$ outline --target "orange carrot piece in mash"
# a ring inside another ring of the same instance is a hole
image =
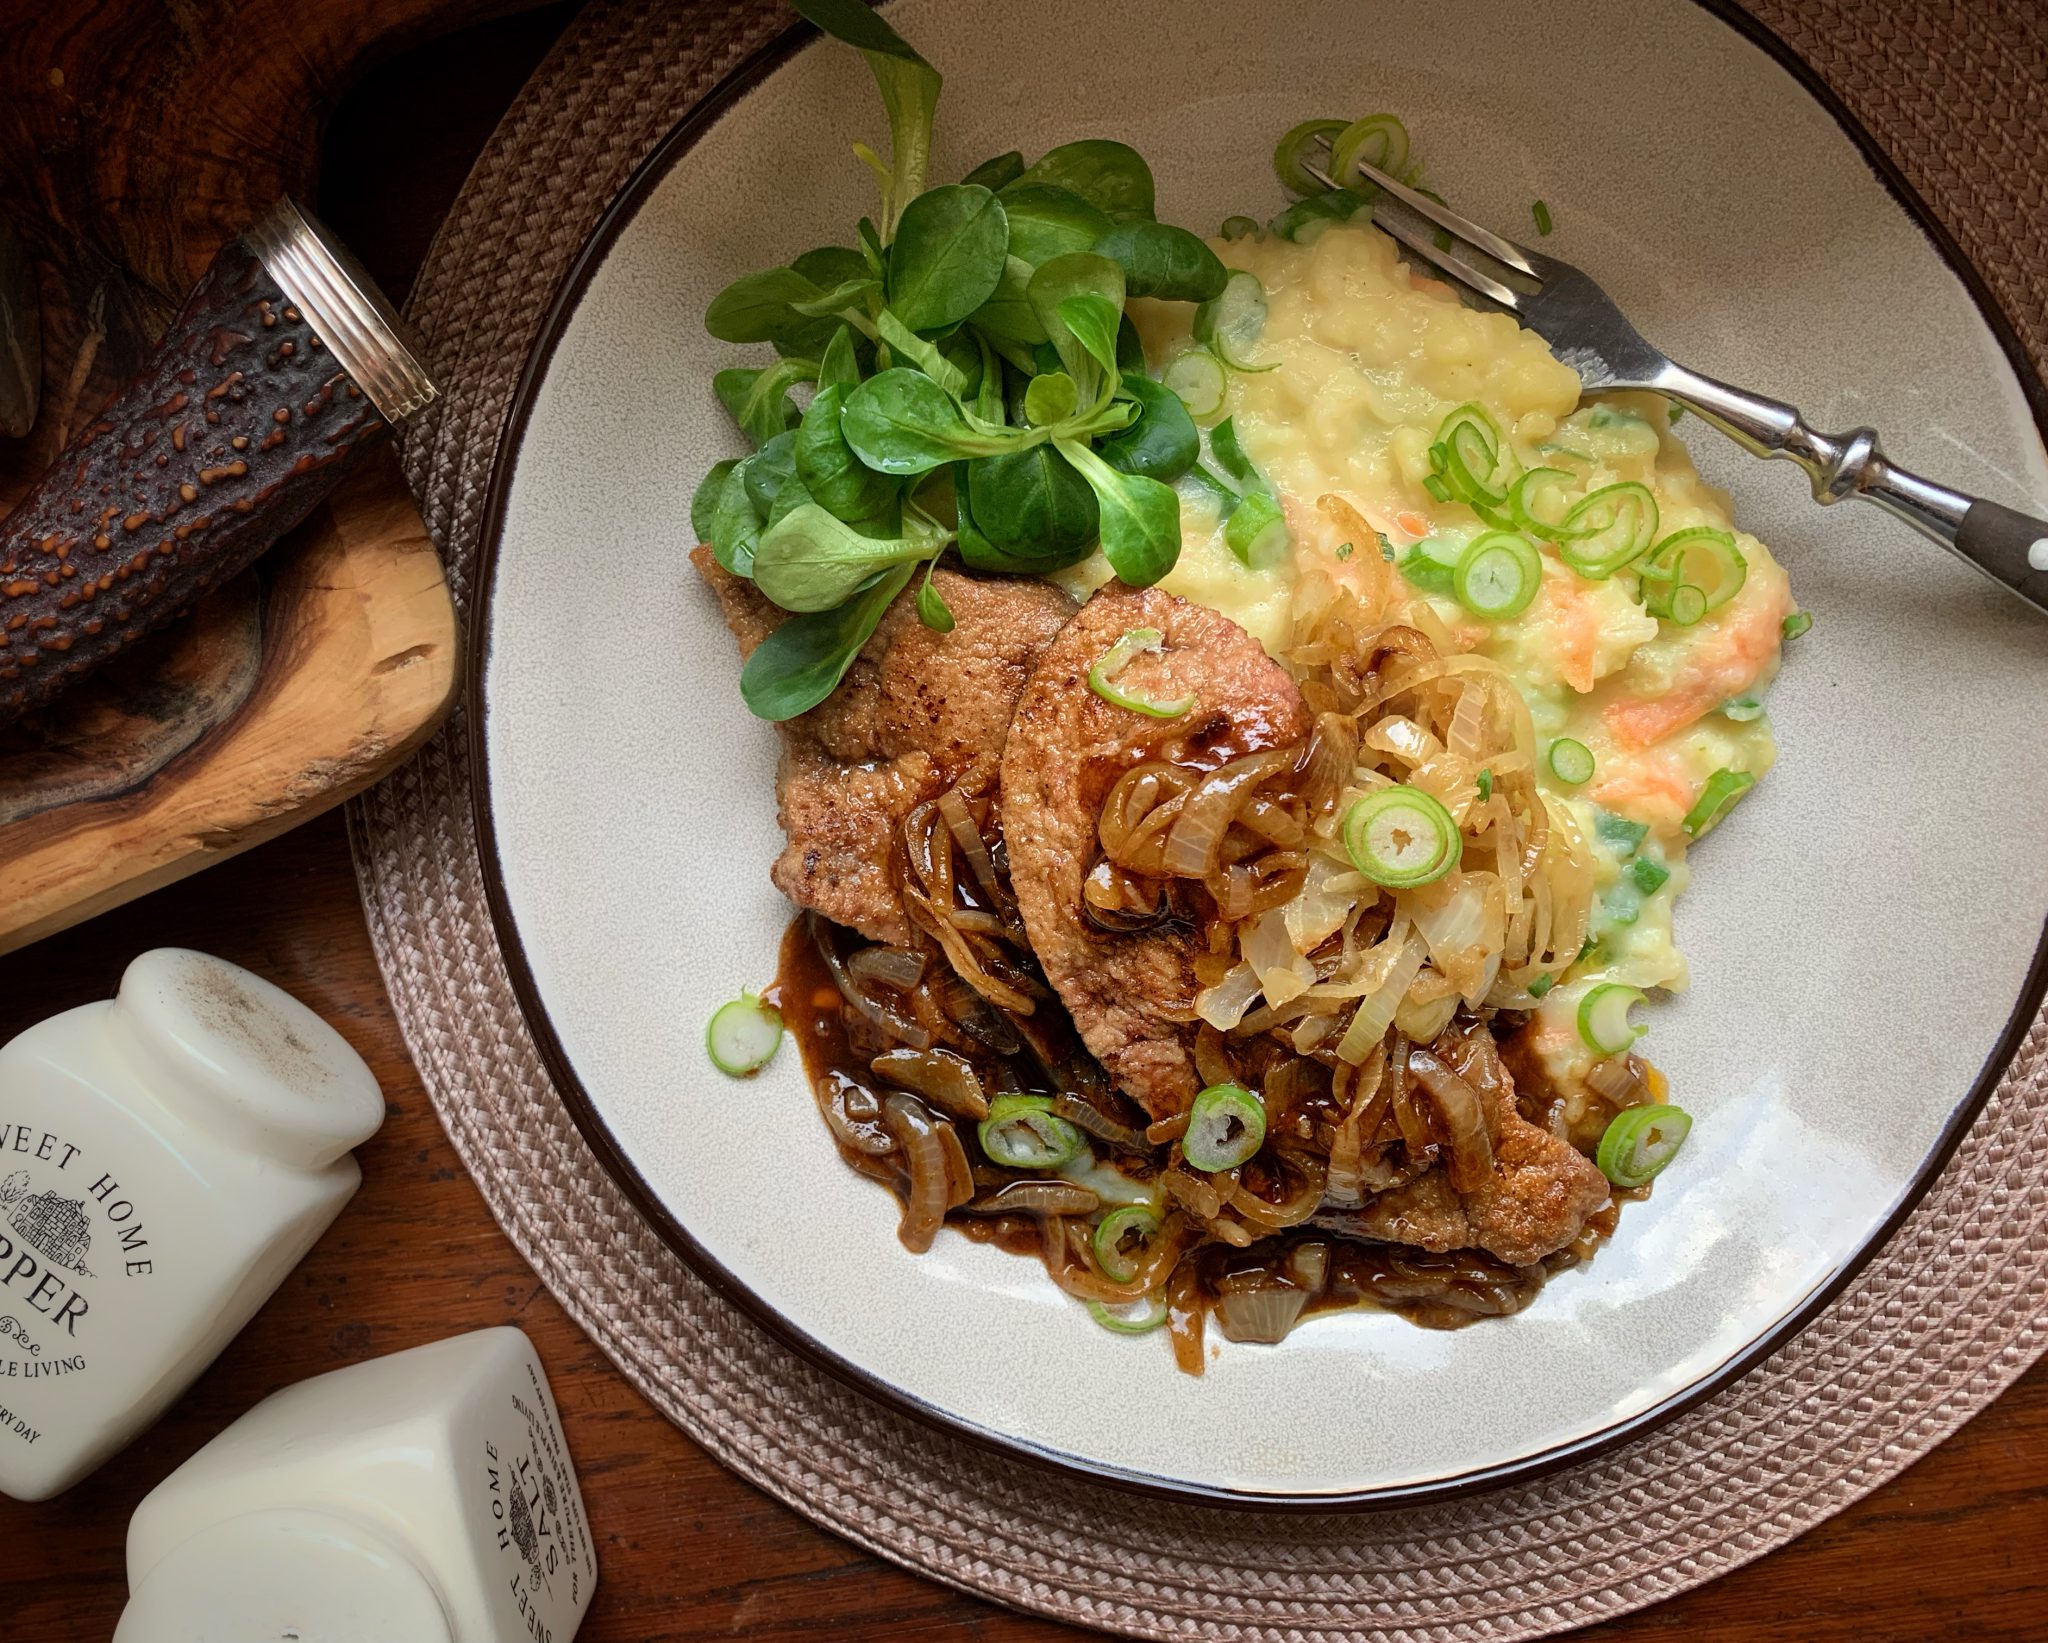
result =
[[[1697,798],[1693,779],[1678,761],[1654,755],[1603,764],[1601,774],[1589,794],[1602,808],[1662,827],[1675,826]]]
[[[1610,732],[1625,749],[1644,748],[1686,727],[1752,685],[1781,647],[1783,618],[1790,608],[1789,586],[1781,578],[1776,586],[1737,606],[1731,618],[1700,634],[1706,642],[1696,647],[1670,689],[1652,698],[1613,701],[1601,715]]]

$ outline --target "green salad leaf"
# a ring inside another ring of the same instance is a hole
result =
[[[835,386],[848,390],[857,385],[863,374],[853,331],[844,325],[837,328],[821,355],[817,383],[820,391]]]
[[[918,562],[935,557],[947,543],[948,535],[905,523],[915,533],[890,539],[864,535],[815,502],[804,502],[780,517],[761,534],[754,550],[753,579],[762,592],[788,611],[803,612],[826,611],[845,602],[877,573],[904,562]]]
[[[967,462],[956,472],[955,491],[961,519],[960,546],[962,557],[973,569],[1038,575],[1073,563],[1086,555],[1099,534],[1099,513],[1093,489],[1055,445],[1043,443],[1025,451]]]
[[[1044,437],[1024,431],[978,426],[953,395],[921,371],[895,367],[863,382],[848,398],[840,423],[847,442],[862,461],[879,472],[906,476],[922,474],[955,459],[997,454],[1017,449]]]
[[[735,343],[767,342],[800,327],[806,316],[796,310],[796,303],[812,301],[824,294],[815,282],[792,268],[776,268],[736,279],[714,298],[705,312],[705,328],[714,338]]]
[[[1103,210],[1068,189],[1044,184],[1015,183],[1005,188],[1000,196],[1009,226],[1008,251],[1034,268],[1059,255],[1088,251],[1113,230],[1112,220]]]
[[[699,542],[708,542],[711,538],[718,497],[728,476],[739,464],[738,460],[729,458],[714,464],[694,492],[691,505],[691,522],[693,531]]]
[[[744,472],[747,462],[739,462],[729,468],[711,504],[708,537],[717,563],[729,573],[742,577],[751,576],[754,548],[764,521],[747,491]]]
[[[1021,152],[1012,150],[983,162],[968,173],[962,180],[999,191],[1020,176],[1026,166]]]
[[[785,508],[795,503],[784,504],[782,500],[792,485],[802,485],[796,474],[794,431],[785,431],[774,436],[743,469],[741,478],[751,504],[764,521],[773,519],[779,507]]]
[[[902,564],[880,574],[836,609],[794,616],[773,629],[749,656],[741,672],[741,693],[752,713],[769,721],[785,721],[817,705],[832,693],[896,596],[907,586],[915,571],[915,564]]]
[[[1106,372],[1114,372],[1116,324],[1121,315],[1124,292],[1123,271],[1107,258],[1084,252],[1066,254],[1047,261],[1032,275],[1027,292],[1033,310],[1061,366],[1075,382],[1081,404],[1093,406]],[[1091,302],[1074,302],[1078,298],[1095,299]]]
[[[1079,408],[1077,387],[1073,378],[1064,371],[1055,371],[1040,374],[1028,380],[1023,405],[1026,421],[1037,426],[1051,426],[1065,422],[1076,414]]]
[[[1091,249],[1115,261],[1124,269],[1127,295],[1203,303],[1220,295],[1229,276],[1224,264],[1203,240],[1184,228],[1145,220],[1124,222],[1099,238]]]
[[[917,335],[890,310],[884,310],[877,320],[878,339],[888,345],[893,354],[915,366],[955,399],[964,399],[971,389],[968,375],[949,358],[941,347]]]
[[[941,634],[950,633],[956,627],[956,619],[943,597],[933,583],[932,578],[937,562],[936,558],[926,562],[926,574],[917,596],[916,607],[920,621],[928,628]]]
[[[932,188],[907,204],[889,255],[888,302],[896,318],[913,331],[931,331],[957,324],[982,305],[994,292],[1004,269],[1010,232],[1005,210],[995,194],[979,185],[955,184]]]
[[[900,481],[867,465],[858,458],[844,437],[840,419],[849,388],[840,380],[821,387],[804,415],[794,443],[795,470],[813,501],[858,529],[869,521],[893,520]]]
[[[1093,139],[1067,143],[1049,151],[1020,175],[1018,183],[1045,184],[1068,190],[1097,207],[1114,221],[1150,220],[1154,215],[1155,190],[1152,172],[1140,153],[1122,142],[1104,139]]]
[[[1150,586],[1174,566],[1180,547],[1178,496],[1169,485],[1142,476],[1118,473],[1082,441],[1060,440],[1056,445],[1094,492],[1100,514],[1100,533],[1103,552],[1120,580],[1137,587]]]
[[[923,192],[929,165],[933,119],[943,79],[891,26],[860,0],[793,0],[799,13],[829,34],[861,50],[882,96],[891,131],[891,160],[884,186],[881,238],[891,239],[901,209]]]
[[[798,413],[787,393],[800,383],[815,380],[818,369],[816,361],[787,359],[765,369],[733,368],[714,374],[713,389],[743,433],[759,447],[796,423]]]
[[[1097,447],[1104,460],[1120,471],[1168,483],[1178,480],[1195,466],[1200,454],[1200,435],[1180,396],[1139,372],[1125,371],[1122,376],[1123,391],[1139,406],[1138,418],[1122,431],[1103,440]]]
[[[937,70],[862,0],[794,0],[804,18],[864,55],[890,125],[887,158],[858,142],[854,153],[880,183],[880,208],[855,220],[850,244],[814,246],[782,265],[733,279],[706,308],[706,330],[727,343],[773,347],[775,360],[717,371],[711,386],[754,451],[716,463],[692,495],[691,526],[724,567],[789,614],[748,657],[741,692],[754,713],[778,721],[809,710],[834,690],[894,599],[903,597],[931,632],[951,634],[957,621],[933,573],[943,558],[989,574],[1048,575],[1100,551],[1123,582],[1149,586],[1173,568],[1180,550],[1182,494],[1221,519],[1229,545],[1249,565],[1286,546],[1278,493],[1248,460],[1227,417],[1206,437],[1221,477],[1204,463],[1204,435],[1187,406],[1197,402],[1205,422],[1226,408],[1229,373],[1273,367],[1246,363],[1267,311],[1262,287],[1249,271],[1232,271],[1196,233],[1157,220],[1154,175],[1135,148],[1105,136],[1065,142],[1032,160],[1019,150],[989,157],[956,183],[931,179],[933,121],[943,80]],[[1126,304],[1131,298],[1196,305],[1191,328],[1209,375],[1174,379],[1189,401],[1154,377]],[[1287,236],[1370,207],[1365,195],[1338,190],[1298,200],[1273,226]],[[1326,122],[1347,139],[1370,122]],[[1249,218],[1231,218],[1233,236],[1259,232]]]

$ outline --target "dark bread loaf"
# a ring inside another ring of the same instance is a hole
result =
[[[72,681],[179,614],[247,567],[326,495],[356,455],[385,431],[385,422],[245,243],[236,238],[216,258],[155,354],[128,389],[74,440],[0,529],[0,725],[50,700]]]

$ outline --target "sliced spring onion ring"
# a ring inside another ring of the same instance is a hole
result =
[[[1399,570],[1410,583],[1426,592],[1453,598],[1453,576],[1468,544],[1442,537],[1429,537],[1413,544],[1399,562]]]
[[[1357,870],[1378,884],[1395,889],[1415,888],[1446,876],[1462,857],[1462,839],[1452,815],[1435,797],[1418,788],[1395,784],[1355,800],[1343,820],[1343,835],[1346,851]]]
[[[1129,1283],[1138,1275],[1139,1267],[1124,1248],[1125,1240],[1135,1237],[1140,1251],[1158,1235],[1161,1227],[1160,1217],[1150,1208],[1142,1205],[1128,1205],[1113,1211],[1098,1223],[1093,1236],[1092,1247],[1098,1268],[1114,1283]]]
[[[1433,471],[1454,499],[1465,502],[1490,523],[1505,526],[1509,517],[1505,511],[1516,474],[1517,461],[1490,414],[1474,401],[1454,409],[1440,425],[1430,452]]]
[[[1708,527],[1691,527],[1669,535],[1654,547],[1641,566],[1646,608],[1653,614],[1668,616],[1690,626],[1679,612],[1677,594],[1687,587],[1697,588],[1703,597],[1702,613],[1719,608],[1738,592],[1746,580],[1747,564],[1730,533]]]
[[[1227,387],[1227,379],[1223,362],[1206,348],[1189,348],[1169,362],[1162,374],[1163,385],[1179,397],[1192,417],[1211,416],[1223,407]]]
[[[1227,519],[1244,500],[1240,494],[1198,461],[1178,482],[1185,495],[1190,492],[1197,494],[1216,510],[1219,519]]]
[[[1584,743],[1572,738],[1560,738],[1552,743],[1548,756],[1549,767],[1554,777],[1560,781],[1573,786],[1582,785],[1591,779],[1596,769],[1594,755]]]
[[[1237,1083],[1222,1083],[1207,1087],[1195,1097],[1181,1145],[1185,1161],[1196,1170],[1211,1172],[1232,1170],[1252,1158],[1263,1144],[1266,1130],[1265,1108],[1259,1095]]]
[[[1660,516],[1653,494],[1638,481],[1622,481],[1592,492],[1567,511],[1561,523],[1560,558],[1583,577],[1595,580],[1607,578],[1642,555],[1654,541]]]
[[[1582,1042],[1599,1056],[1608,1057],[1622,1054],[1648,1030],[1644,1025],[1631,1023],[1628,1019],[1629,1009],[1645,1002],[1645,995],[1640,989],[1616,983],[1602,983],[1591,988],[1581,999],[1577,1014],[1577,1030]]]
[[[1255,491],[1245,496],[1237,508],[1232,511],[1225,526],[1225,542],[1237,559],[1249,569],[1261,569],[1274,563],[1287,547],[1290,537],[1280,505],[1271,495],[1263,491]]]
[[[1530,998],[1539,999],[1546,995],[1556,984],[1557,976],[1553,973],[1545,973],[1536,977],[1529,985],[1527,990]]]
[[[1348,129],[1348,121],[1332,118],[1305,120],[1292,128],[1276,144],[1273,159],[1274,170],[1284,188],[1294,195],[1306,196],[1325,192],[1325,184],[1308,174],[1302,167],[1303,158],[1323,160],[1321,138],[1334,146],[1336,139]]]
[[[1264,483],[1255,466],[1244,451],[1235,428],[1234,418],[1226,418],[1210,431],[1210,447],[1216,459],[1233,479],[1246,488],[1261,488]]]
[[[1226,241],[1236,241],[1257,233],[1259,228],[1257,220],[1246,215],[1234,214],[1224,219],[1220,226],[1220,236]]]
[[[1518,532],[1493,530],[1476,537],[1465,550],[1452,574],[1452,590],[1459,603],[1474,614],[1493,622],[1521,614],[1534,599],[1542,577],[1542,561],[1535,547]]]
[[[772,1059],[780,1045],[784,1032],[781,1014],[752,992],[744,992],[740,997],[721,1006],[710,1018],[706,1032],[706,1047],[711,1060],[723,1073],[738,1077],[749,1076]]]
[[[1672,1105],[1654,1105],[1625,1109],[1611,1121],[1598,1145],[1595,1162],[1612,1184],[1626,1189],[1644,1186],[1668,1165],[1689,1134],[1692,1120],[1684,1110]]]
[[[1650,613],[1681,627],[1696,625],[1706,613],[1708,607],[1706,595],[1693,584],[1682,584],[1663,593],[1651,593],[1654,584],[1645,583],[1645,607]]]
[[[1539,199],[1532,203],[1532,218],[1541,236],[1548,236],[1553,232],[1554,222],[1547,203]]]
[[[1723,703],[1719,710],[1723,717],[1738,723],[1752,722],[1761,716],[1764,711],[1764,702],[1758,693],[1753,690]]]
[[[1813,618],[1809,612],[1794,612],[1784,618],[1781,628],[1783,638],[1789,641],[1806,633],[1813,626]]]
[[[1756,784],[1754,774],[1724,768],[1716,771],[1709,777],[1698,800],[1681,821],[1681,827],[1687,836],[1697,839],[1712,829],[1742,795]]]
[[[1481,804],[1489,801],[1492,795],[1494,783],[1491,768],[1483,768],[1478,774],[1475,783],[1476,790]]]
[[[1245,270],[1232,271],[1222,293],[1197,307],[1193,322],[1193,340],[1208,347],[1226,365],[1241,372],[1260,372],[1277,369],[1278,361],[1262,366],[1248,363],[1247,352],[1263,333],[1267,312],[1263,288],[1257,276]]]
[[[1363,213],[1370,221],[1371,204],[1362,194],[1346,188],[1337,188],[1297,200],[1267,222],[1267,232],[1271,237],[1297,244],[1305,243],[1305,237],[1334,223],[1348,222]]]
[[[1551,467],[1540,467],[1526,470],[1515,482],[1508,495],[1507,509],[1516,529],[1556,543],[1571,539],[1562,520],[1570,505],[1562,502],[1554,493],[1576,488],[1579,478],[1565,470]]]
[[[1148,1334],[1164,1326],[1168,1321],[1168,1310],[1163,1300],[1156,1296],[1147,1296],[1137,1301],[1113,1305],[1098,1301],[1088,1301],[1088,1312],[1098,1324],[1115,1333],[1134,1336]]]
[[[989,1116],[979,1124],[978,1137],[984,1154],[998,1166],[1021,1169],[1055,1169],[1079,1156],[1088,1147],[1085,1135],[1077,1126],[1051,1112],[1052,1102],[1048,1097],[1014,1094],[998,1096],[990,1105]]]
[[[1391,113],[1370,114],[1343,128],[1331,141],[1331,175],[1341,184],[1362,192],[1375,187],[1371,180],[1356,175],[1356,167],[1361,160],[1386,173],[1400,176],[1408,166],[1411,144],[1405,125]]]
[[[1655,894],[1671,877],[1668,869],[1646,857],[1639,857],[1630,864],[1628,877],[1644,895]]]
[[[1125,632],[1088,671],[1087,680],[1090,690],[1109,703],[1151,717],[1165,719],[1180,717],[1193,707],[1196,698],[1191,694],[1169,701],[1162,701],[1118,687],[1114,681],[1135,657],[1141,654],[1157,654],[1163,650],[1163,634],[1156,628],[1142,627]]]

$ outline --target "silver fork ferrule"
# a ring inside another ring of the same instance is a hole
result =
[[[1854,496],[1872,501],[1926,534],[1953,546],[1973,499],[1898,468],[1882,451],[1875,431],[1866,427],[1839,434],[1823,433],[1808,426],[1794,407],[1739,389],[1672,363],[1647,384],[1680,402],[1754,454],[1791,460],[1807,474],[1816,501],[1826,506]]]
[[[390,423],[400,423],[422,410],[436,397],[437,389],[419,358],[411,333],[373,281],[335,237],[288,196],[242,234],[244,241],[291,302],[301,309],[332,356]]]

